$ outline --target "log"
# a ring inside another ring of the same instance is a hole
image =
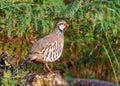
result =
[[[27,77],[26,78],[25,86],[116,86],[116,84],[110,82],[98,80],[83,79],[78,78],[71,80],[69,80],[65,81],[61,76],[59,72],[48,72],[50,73],[45,73],[33,74]]]
[[[115,84],[110,82],[98,80],[85,79],[81,79],[77,78],[72,80],[67,81],[70,85],[70,83],[74,86],[118,86]]]
[[[68,86],[67,82],[63,79],[62,78],[60,75],[60,73],[56,72],[48,72],[50,73],[46,73],[40,74],[42,73],[36,74],[34,74],[27,77],[26,78],[25,86]]]

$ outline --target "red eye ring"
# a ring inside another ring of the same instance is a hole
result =
[[[66,26],[70,26],[68,24],[64,24]]]
[[[63,22],[59,22],[58,25],[70,26],[68,24]]]

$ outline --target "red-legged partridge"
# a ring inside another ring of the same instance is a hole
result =
[[[47,63],[49,62],[53,62],[57,60],[61,56],[64,44],[64,31],[63,31],[66,26],[68,26],[68,24],[63,20],[59,21],[56,25],[55,28],[52,33],[51,33],[48,35],[44,37],[39,39],[32,47],[30,51],[29,51],[27,56],[25,60],[24,60],[20,66],[22,67],[23,65],[29,63],[27,62],[31,61],[35,63],[40,63],[44,65],[44,70],[46,73],[46,67],[48,71],[52,71],[51,70],[48,65]]]

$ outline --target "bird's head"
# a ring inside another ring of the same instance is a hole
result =
[[[57,25],[58,29],[61,29],[59,30],[63,31],[65,27],[70,26],[65,22],[67,21],[62,20],[58,22]]]

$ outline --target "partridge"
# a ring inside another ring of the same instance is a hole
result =
[[[39,39],[36,43],[34,43],[32,47],[28,53],[27,57],[26,58],[22,63],[20,66],[21,68],[24,64],[28,64],[26,63],[31,62],[39,64],[43,64],[44,71],[46,72],[47,70],[50,71],[51,71],[51,70],[48,65],[48,62],[53,62],[57,60],[61,56],[64,44],[64,28],[68,26],[69,25],[65,22],[67,21],[62,20],[60,21],[56,24],[55,28],[52,33],[51,33],[44,37]]]

